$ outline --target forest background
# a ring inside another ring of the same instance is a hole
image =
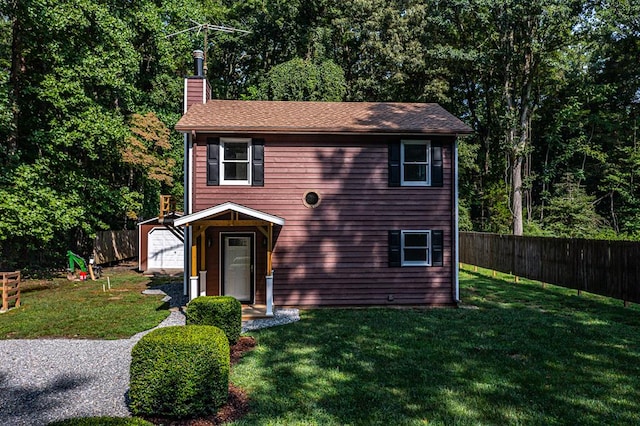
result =
[[[0,199],[0,267],[9,268],[55,265],[69,248],[85,252],[97,230],[131,228],[158,213],[159,193],[182,197],[182,137],[172,129],[181,115],[183,78],[192,73],[192,50],[203,48],[204,32],[192,28],[203,22],[249,30],[249,34],[209,31],[206,45],[208,73],[215,98],[297,100],[437,102],[472,126],[474,135],[460,139],[460,228],[466,230],[520,234],[640,240],[640,152],[637,141],[640,100],[640,0],[257,0],[237,1],[187,0],[0,0]]]

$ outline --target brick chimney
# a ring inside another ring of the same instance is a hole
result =
[[[204,58],[204,53],[200,50],[196,50],[193,52],[194,62],[194,75],[189,77],[185,78],[184,89],[184,104],[183,113],[185,113],[190,106],[196,103],[205,104],[211,97],[211,88],[203,72]]]

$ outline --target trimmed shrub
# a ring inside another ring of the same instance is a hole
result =
[[[196,325],[208,325],[218,327],[224,331],[231,345],[235,344],[238,340],[240,336],[242,324],[242,307],[240,302],[236,299],[230,296],[200,296],[189,302],[186,313],[186,323]]]
[[[230,357],[228,339],[221,329],[211,326],[191,325],[159,328],[146,335],[133,347],[130,374],[129,405],[132,413],[136,415],[155,415],[173,417],[192,417],[214,413],[221,406],[226,403],[228,396]]]
[[[53,422],[48,424],[48,426],[153,426],[153,423],[147,421],[139,418],[108,417],[101,417],[73,418]]]

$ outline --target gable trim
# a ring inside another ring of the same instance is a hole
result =
[[[183,217],[174,221],[174,226],[183,226],[196,221],[206,219],[217,214],[231,210],[254,218],[272,223],[276,225],[284,226],[285,220],[282,218],[257,210],[231,202],[226,202],[192,214],[183,216]]]

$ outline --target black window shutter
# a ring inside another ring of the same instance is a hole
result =
[[[219,146],[220,142],[219,138],[207,138],[207,186],[215,186],[219,185]]]
[[[390,142],[388,146],[388,187],[399,187],[401,184],[400,163],[401,151],[401,144],[398,142]]]
[[[443,187],[443,147],[441,142],[431,142],[431,186],[438,187]]]
[[[432,259],[431,266],[443,266],[443,230],[433,230],[431,233],[431,242],[432,246],[431,253]]]
[[[401,231],[397,230],[393,230],[388,232],[388,267],[401,267]]]
[[[264,139],[254,139],[252,145],[252,152],[253,150],[252,159],[252,186],[264,186]]]

